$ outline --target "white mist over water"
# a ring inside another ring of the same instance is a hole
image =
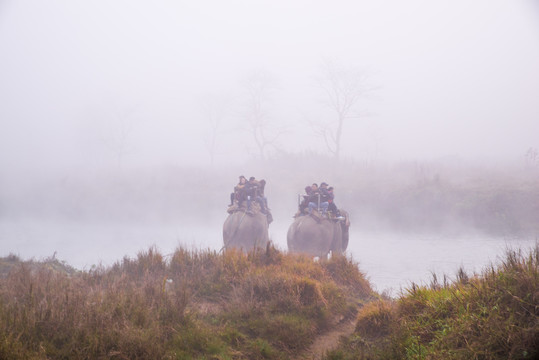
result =
[[[189,249],[205,249],[220,250],[222,246],[222,224],[215,223],[210,226],[177,223],[172,225],[148,224],[116,224],[33,221],[0,222],[0,257],[12,253],[26,260],[32,258],[38,260],[53,256],[79,269],[89,270],[94,265],[111,265],[125,256],[132,258],[154,245],[165,256],[171,254],[179,246]],[[478,273],[487,266],[503,257],[507,248],[520,248],[526,251],[535,244],[535,239],[509,239],[479,235],[458,236],[420,235],[379,232],[363,232],[352,227],[350,241],[347,254],[359,263],[360,270],[364,272],[377,291],[395,296],[413,283],[428,284],[434,272],[441,282],[445,273],[451,281],[461,266],[469,274]],[[282,221],[270,225],[270,237],[279,249],[286,250],[286,232],[289,225]]]
[[[438,282],[442,283],[444,274],[450,280],[455,280],[458,269],[462,267],[467,274],[480,273],[486,267],[504,258],[507,249],[521,249],[526,252],[535,245],[535,240],[530,238],[524,239],[509,239],[501,237],[491,237],[477,234],[473,235],[462,235],[453,237],[432,235],[422,235],[387,233],[355,233],[351,230],[351,239],[348,250],[355,260],[359,262],[360,269],[364,271],[375,288],[380,292],[385,290],[394,297],[413,283],[425,286],[431,282],[433,273],[437,275]]]
[[[350,229],[350,239],[346,254],[359,264],[360,271],[364,272],[375,289],[379,292],[386,291],[388,295],[395,296],[413,283],[420,284],[429,284],[432,279],[432,273],[436,274],[439,282],[443,281],[444,274],[450,280],[455,279],[458,270],[461,266],[467,274],[479,273],[486,267],[504,258],[507,249],[520,249],[527,251],[535,245],[536,239],[530,237],[526,238],[508,238],[500,236],[490,236],[478,233],[462,234],[453,236],[434,234],[425,234],[403,233],[382,230],[374,231],[366,231],[354,228],[353,223]],[[286,233],[288,226],[274,228],[270,228],[270,236],[280,249],[286,249]]]
[[[125,256],[133,259],[140,252],[154,245],[164,256],[172,253],[180,246],[190,249],[214,249],[219,250],[222,245],[221,228],[215,228],[185,225],[131,224],[112,224],[88,223],[33,221],[8,222],[0,223],[0,257],[12,253],[19,256],[23,259],[35,258],[37,260],[49,257],[56,253],[57,258],[76,268],[88,270],[94,265],[100,264],[107,266],[119,261]]]

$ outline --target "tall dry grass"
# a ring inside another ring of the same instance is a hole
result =
[[[179,248],[167,259],[154,248],[140,253],[133,259],[126,258],[109,267],[98,267],[86,272],[71,274],[42,266],[38,263],[20,262],[0,279],[0,358],[11,359],[185,359],[198,358],[231,359],[284,359],[298,354],[309,346],[316,334],[334,325],[336,320],[353,315],[360,303],[373,295],[368,283],[351,259],[336,257],[326,262],[314,263],[311,259],[284,254],[269,246],[265,252],[250,254],[232,251],[221,254],[209,250],[189,251]]]

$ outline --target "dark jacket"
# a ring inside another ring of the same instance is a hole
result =
[[[328,201],[331,202],[329,203],[333,202],[334,198],[334,195],[333,190],[329,191],[328,189],[329,199]]]
[[[327,202],[330,200],[331,196],[329,192],[326,188],[321,188],[319,189],[320,193],[320,202]]]
[[[322,199],[321,192],[320,194],[320,189],[311,191],[309,197],[309,202],[318,203],[318,201],[323,202]]]
[[[246,195],[255,198],[259,195],[259,187],[260,185],[258,181],[254,180],[254,181],[248,181],[244,189]]]
[[[310,201],[310,197],[312,193],[312,190],[311,186],[306,186],[305,189],[305,193],[306,194],[302,195],[304,199],[304,201]]]

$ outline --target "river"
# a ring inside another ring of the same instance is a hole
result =
[[[0,221],[0,256],[15,254],[26,260],[32,258],[38,260],[53,256],[78,269],[89,270],[95,265],[110,265],[126,256],[131,258],[154,245],[164,255],[171,254],[179,245],[191,249],[220,249],[222,245],[221,219],[210,226],[199,226],[195,224],[111,224],[80,222],[59,222],[38,220],[10,221]],[[481,272],[485,267],[502,259],[507,248],[521,248],[526,251],[535,245],[535,238],[513,239],[476,234],[453,236],[403,234],[380,231],[365,232],[351,228],[350,243],[347,252],[358,264],[378,292],[386,291],[390,295],[394,296],[413,283],[428,284],[435,272],[441,281],[444,274],[453,280],[457,271],[461,266],[469,274]],[[288,225],[271,224],[270,237],[279,249],[286,250],[286,232]]]

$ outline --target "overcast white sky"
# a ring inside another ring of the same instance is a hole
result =
[[[124,163],[129,165],[210,164],[204,139],[208,136],[208,120],[204,109],[217,101],[225,104],[216,160],[221,165],[229,158],[242,159],[254,153],[252,140],[241,121],[242,82],[256,70],[271,74],[276,86],[267,103],[272,130],[286,129],[278,144],[284,151],[326,150],[306,121],[321,121],[331,115],[323,110],[315,79],[321,75],[321,65],[326,58],[345,67],[365,71],[370,84],[379,88],[356,109],[368,115],[346,121],[342,152],[346,157],[402,160],[452,156],[509,160],[521,158],[529,147],[539,148],[539,3],[531,0],[433,1],[318,1],[314,0],[148,1],[0,0],[0,166],[2,170],[61,168],[80,164],[91,167],[113,164],[122,129],[126,129]]]

